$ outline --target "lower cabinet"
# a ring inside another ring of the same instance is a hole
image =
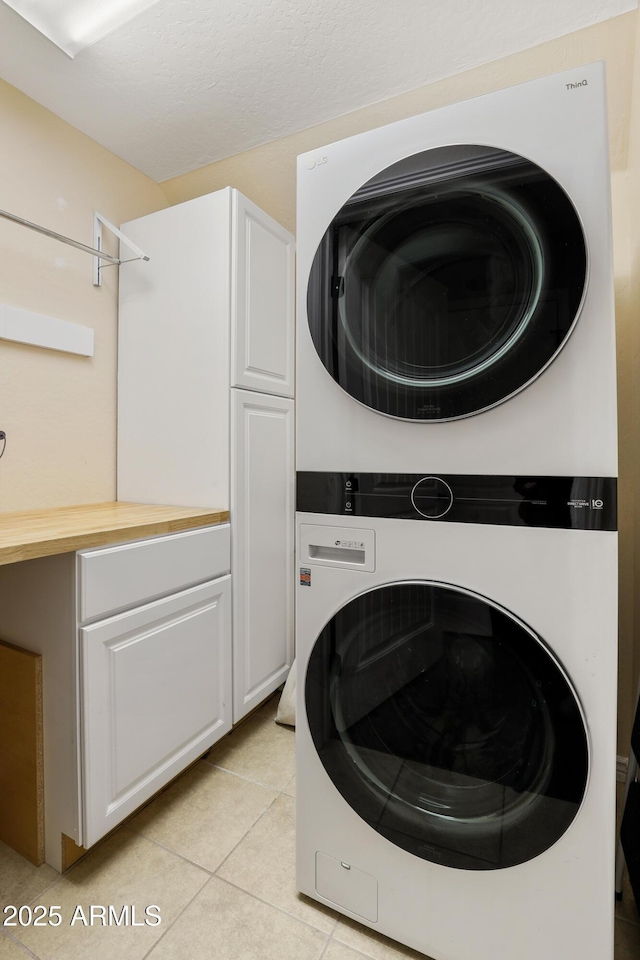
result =
[[[231,729],[233,706],[232,671],[230,529],[229,523],[0,566],[0,604],[3,641],[41,656],[45,861],[59,871],[120,823]]]
[[[230,575],[226,576],[80,628],[84,847],[91,846],[231,729]]]

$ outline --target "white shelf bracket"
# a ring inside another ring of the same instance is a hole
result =
[[[94,210],[94,229],[95,247],[90,247],[85,244],[70,238],[4,210],[0,209],[0,217],[83,251],[94,257],[93,283],[96,287],[101,285],[100,271],[106,265],[119,265],[124,262],[130,262],[102,252],[102,225],[106,226],[125,245],[136,255],[128,259],[135,260],[140,259],[146,261],[150,259],[130,240],[101,214]],[[103,259],[107,263],[102,263]]]
[[[119,265],[130,260],[140,260],[149,261],[149,257],[104,216],[98,212],[94,210],[94,246],[97,253],[94,260],[93,271],[93,286],[101,286],[102,281],[101,272],[105,266]],[[101,256],[103,237],[103,225],[120,240],[121,244],[125,246],[135,255],[127,260],[115,258],[107,255]]]

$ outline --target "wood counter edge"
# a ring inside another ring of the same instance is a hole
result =
[[[173,533],[228,522],[229,518],[229,511],[211,510],[193,511],[192,515],[180,515],[180,511],[192,509],[176,506],[176,516],[133,521],[122,521],[119,525],[97,529],[92,527],[85,532],[65,533],[43,533],[37,539],[34,535],[23,542],[16,542],[3,546],[0,542],[0,565],[18,562],[85,549],[89,549],[153,536]],[[142,508],[156,505],[140,505]],[[172,508],[164,506],[165,511]]]

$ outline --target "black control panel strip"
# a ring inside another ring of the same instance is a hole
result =
[[[617,479],[608,477],[508,476],[421,474],[297,472],[297,511],[342,516],[378,517],[436,522],[452,522],[613,531],[617,529]]]

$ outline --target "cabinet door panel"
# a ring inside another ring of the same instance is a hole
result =
[[[231,728],[231,670],[229,608],[231,577],[227,576],[81,629],[83,750],[84,758],[84,846],[91,846]]]
[[[293,401],[234,389],[232,401],[233,424],[232,471],[232,575],[234,579],[233,617],[234,681],[234,723],[240,719],[286,679],[293,657],[293,521],[294,513],[293,426]]]
[[[293,311],[294,271],[294,237],[242,195],[235,192],[234,217],[234,243],[231,326],[231,385],[283,396],[293,397],[294,316]]]

